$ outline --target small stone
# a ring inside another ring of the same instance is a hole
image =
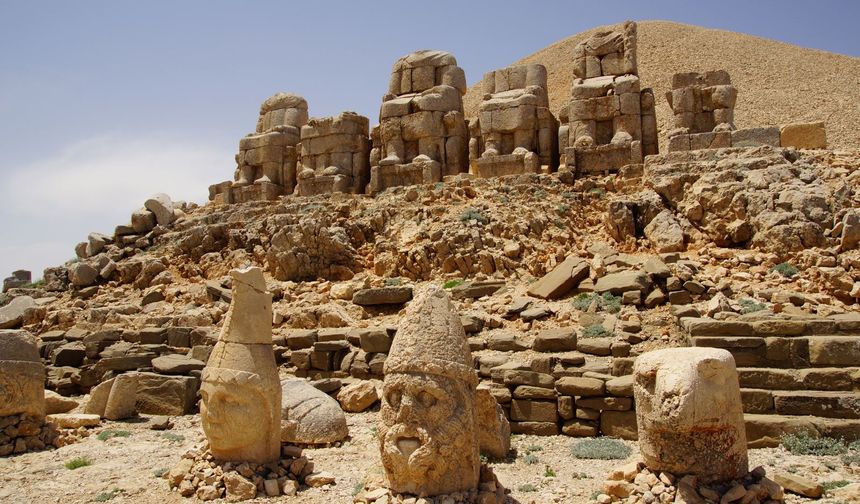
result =
[[[224,476],[224,480],[227,496],[227,502],[237,502],[252,499],[256,496],[256,485],[252,482],[244,477],[236,473],[229,473]]]
[[[306,484],[311,487],[319,487],[325,485],[331,484],[335,482],[335,477],[331,474],[327,472],[323,471],[324,472],[317,472],[309,474],[305,479]]]
[[[280,490],[279,485],[277,479],[268,479],[264,481],[264,490],[267,496],[273,497],[280,495]]]
[[[788,491],[806,497],[815,499],[820,498],[823,493],[823,486],[814,481],[794,474],[776,473],[773,477],[773,481],[783,487]]]
[[[297,481],[289,479],[286,479],[282,487],[282,493],[287,496],[294,496],[298,493],[299,485]]]

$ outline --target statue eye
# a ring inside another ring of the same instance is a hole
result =
[[[401,395],[400,391],[396,390],[390,390],[386,395],[386,399],[389,404],[392,408],[397,409],[400,407]]]
[[[437,403],[435,396],[430,393],[426,391],[420,391],[418,398],[420,403],[425,407],[431,407]]]

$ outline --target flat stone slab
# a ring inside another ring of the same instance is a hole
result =
[[[177,375],[186,374],[194,370],[201,370],[205,367],[205,363],[199,360],[180,354],[168,354],[152,359],[152,366],[157,372],[170,375]]]
[[[55,424],[60,428],[65,428],[69,429],[81,427],[94,427],[99,425],[101,421],[101,416],[94,414],[65,413],[59,414],[47,415],[46,420]]]
[[[353,303],[363,306],[394,304],[402,304],[412,299],[413,291],[411,286],[387,286],[385,287],[361,289],[355,292],[352,299]]]

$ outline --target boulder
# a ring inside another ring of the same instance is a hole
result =
[[[145,372],[138,373],[137,388],[137,409],[140,413],[160,415],[179,416],[193,412],[197,403],[197,391],[199,387],[199,381],[196,377],[184,376],[172,376]]]
[[[812,499],[817,499],[821,497],[823,493],[823,486],[815,481],[806,478],[795,474],[780,473],[778,472],[772,476],[773,481],[783,487],[786,491]]]
[[[615,295],[620,295],[628,291],[634,291],[647,292],[651,284],[649,276],[644,271],[638,270],[627,270],[615,273],[611,273],[599,278],[595,284],[594,291],[598,293],[602,293],[609,292]]]
[[[562,296],[578,285],[581,281],[588,277],[589,269],[588,263],[577,256],[571,255],[536,282],[531,285],[528,290],[528,294],[531,296],[547,299],[557,298]]]
[[[345,439],[349,434],[345,415],[337,401],[325,393],[319,390],[303,379],[290,379],[281,382],[282,400],[281,429],[281,441],[289,443],[310,444],[327,444]]]
[[[96,268],[89,264],[84,262],[76,262],[69,267],[68,272],[70,282],[77,287],[86,287],[94,284],[98,278],[99,272]]]
[[[387,286],[385,287],[360,289],[354,293],[352,299],[353,303],[363,306],[394,304],[402,304],[412,299],[413,294],[411,286]]]
[[[854,209],[849,209],[842,219],[842,230],[840,240],[840,249],[843,251],[851,250],[857,247],[857,244],[860,243],[860,212]]]
[[[504,280],[489,280],[479,281],[477,280],[465,282],[452,288],[451,293],[452,297],[456,299],[465,299],[469,298],[476,299],[484,296],[488,296],[492,295],[506,285]]]
[[[45,390],[45,406],[46,414],[51,415],[61,413],[67,413],[80,405],[76,400],[62,396],[54,391],[49,390]]]
[[[345,411],[353,413],[362,412],[374,404],[379,398],[376,386],[372,381],[361,381],[342,387],[337,396],[337,400]]]
[[[682,227],[674,215],[670,210],[663,210],[654,217],[644,228],[644,234],[651,242],[654,247],[661,253],[683,251],[685,247],[684,244],[684,235]]]
[[[12,329],[19,328],[23,324],[25,315],[27,311],[37,307],[35,300],[29,296],[18,296],[11,300],[7,305],[0,307],[0,329]]]
[[[147,199],[144,204],[145,208],[154,214],[158,225],[165,226],[169,225],[174,221],[175,217],[173,204],[169,196],[163,193],[158,193]]]
[[[156,226],[157,222],[155,214],[145,208],[142,208],[132,213],[131,218],[131,225],[136,234],[145,234],[152,230]]]

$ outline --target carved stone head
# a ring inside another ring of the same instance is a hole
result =
[[[475,421],[475,399],[477,380],[462,325],[445,291],[432,287],[414,300],[408,308],[386,361],[379,433],[380,450],[388,487],[395,492],[431,496],[477,488],[480,466]]]
[[[36,417],[43,417],[45,413],[44,392],[44,367],[40,360],[35,338],[25,330],[0,330],[0,417],[21,414],[26,414]]]
[[[217,459],[263,463],[277,460],[279,456],[281,399],[278,375],[271,340],[271,294],[267,292],[262,272],[258,267],[231,271],[233,279],[233,301],[220,337],[213,350],[202,376],[200,413],[203,427],[212,453]]]

